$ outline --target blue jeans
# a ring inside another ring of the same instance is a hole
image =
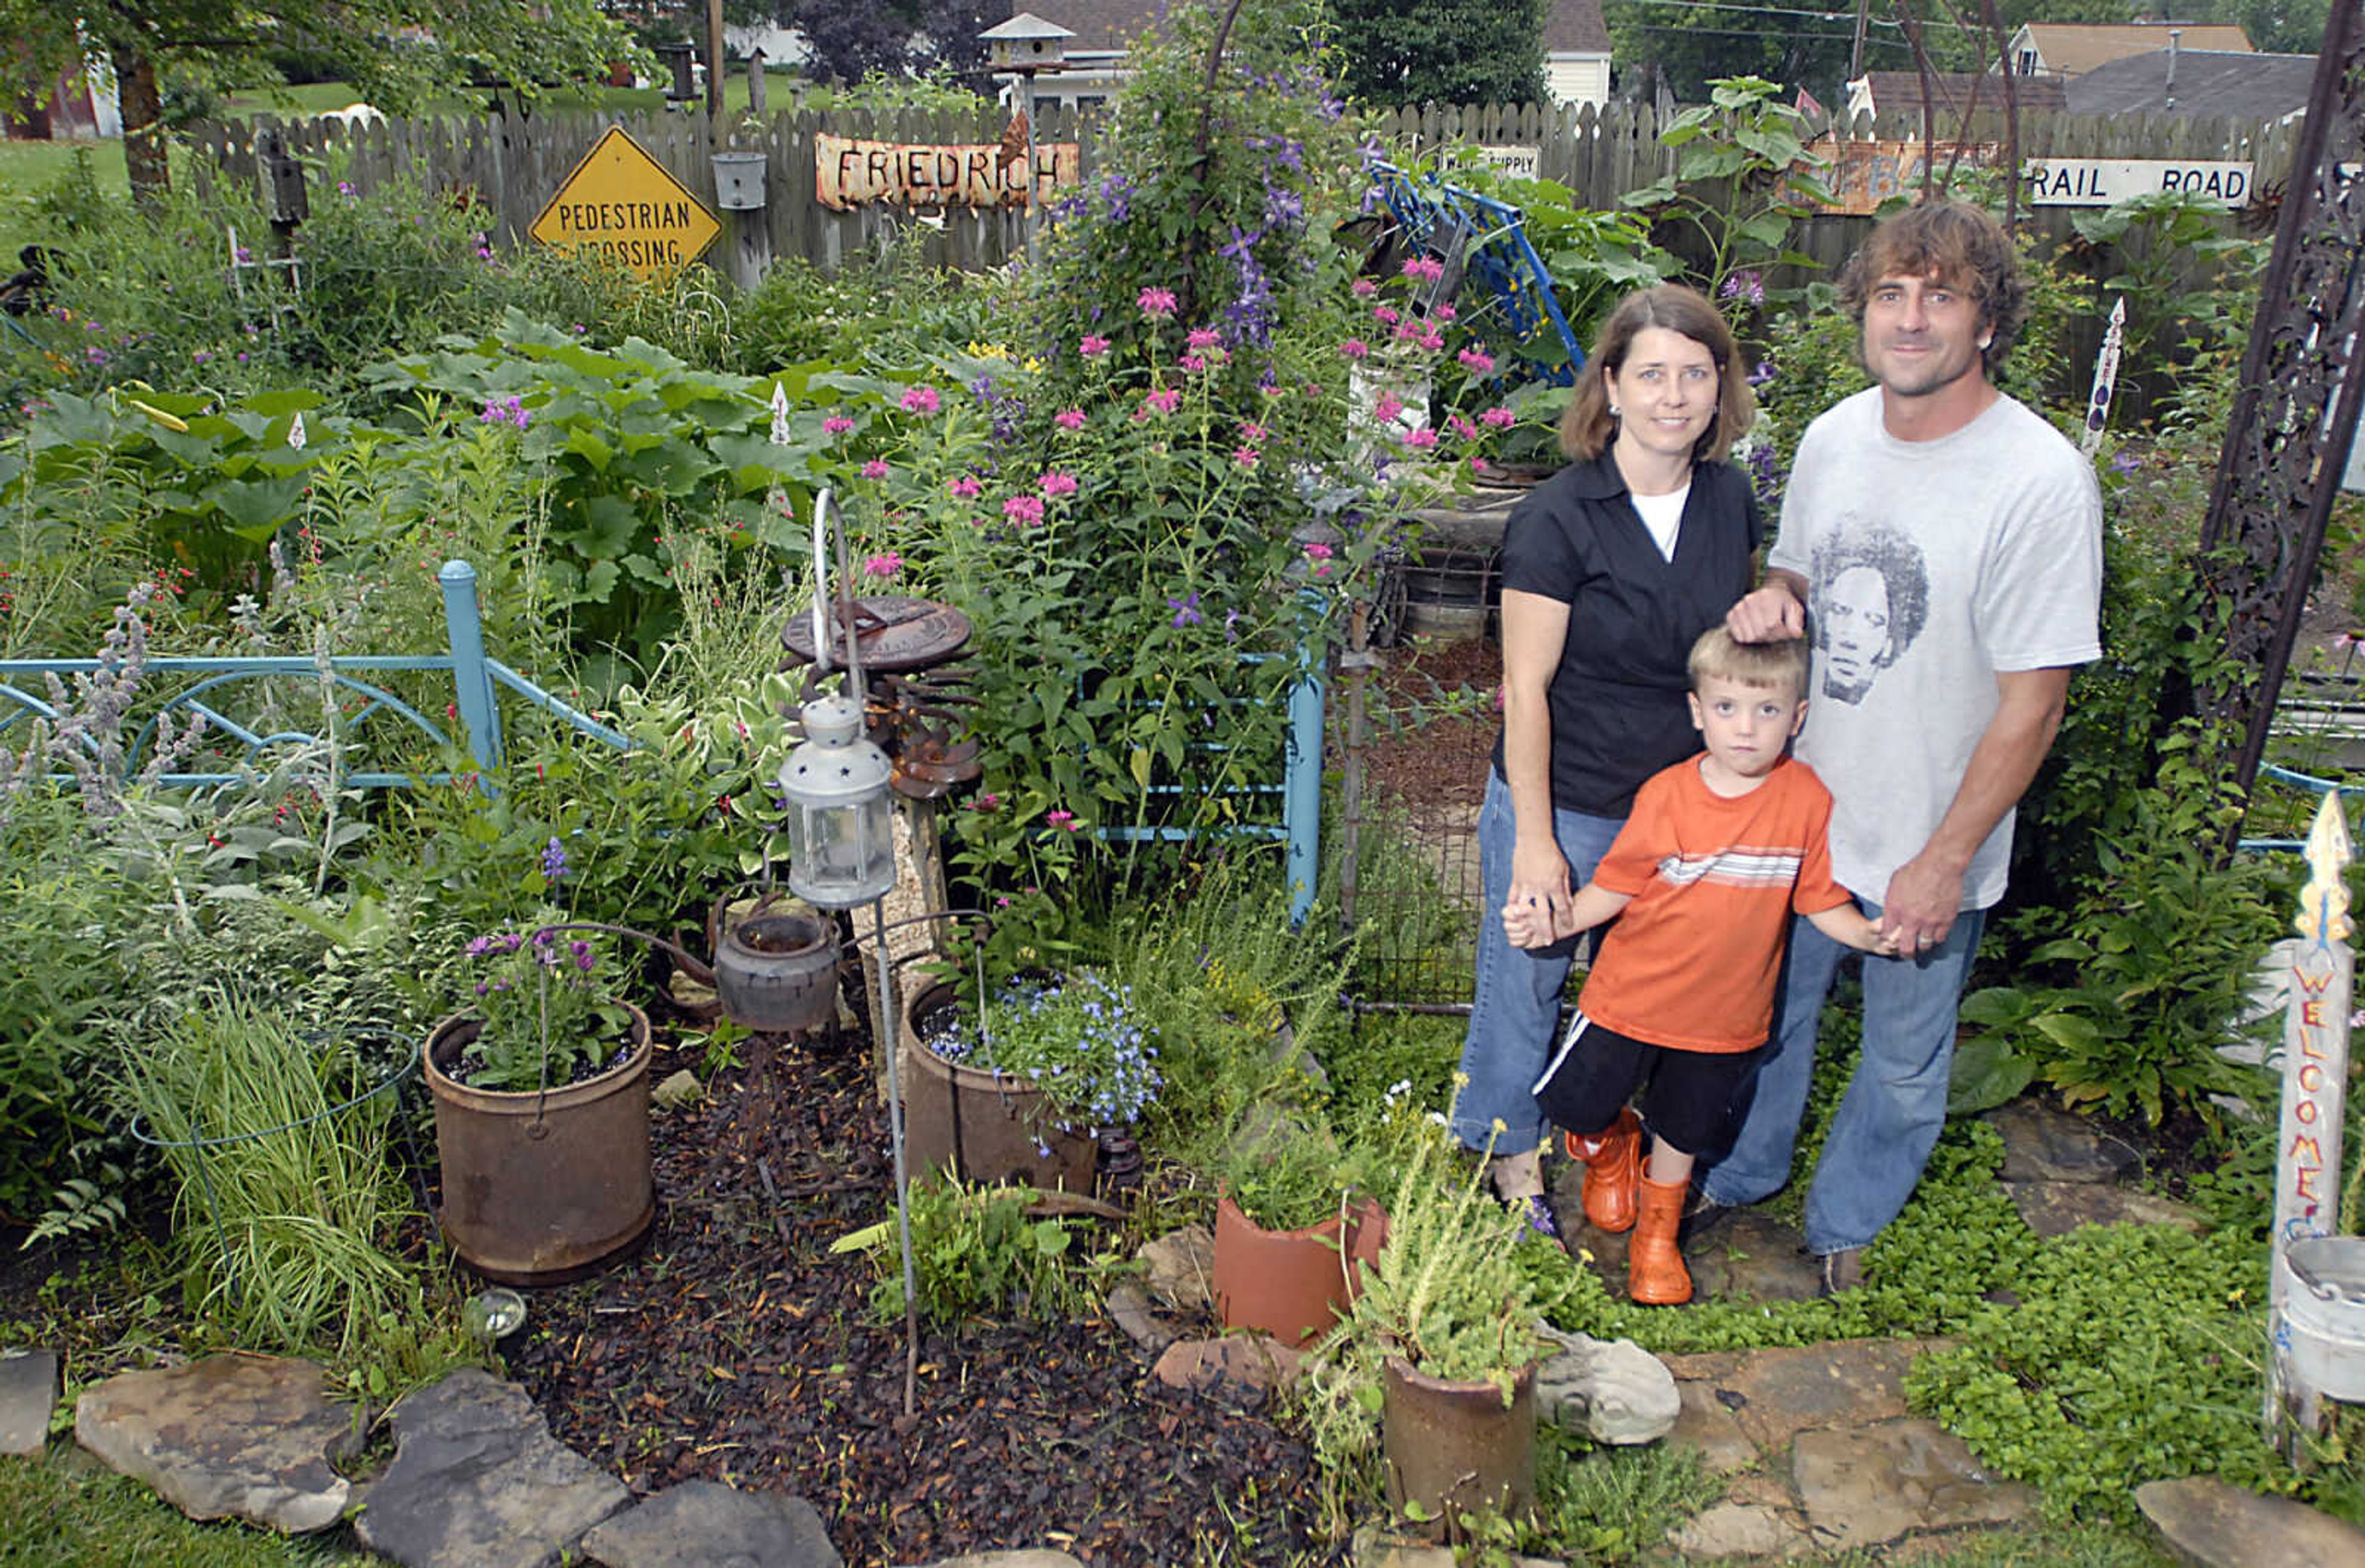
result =
[[[1545,1120],[1532,1092],[1555,1044],[1563,989],[1571,966],[1575,938],[1540,949],[1515,948],[1504,933],[1499,913],[1509,895],[1517,829],[1508,784],[1498,770],[1491,770],[1478,821],[1483,890],[1473,1002],[1461,1066],[1470,1081],[1460,1091],[1452,1130],[1471,1149],[1485,1149],[1492,1137],[1496,1153],[1514,1155],[1539,1148]],[[1572,890],[1587,880],[1624,822],[1555,809],[1553,835],[1570,868]],[[1498,1137],[1493,1131],[1497,1119],[1505,1126]]]
[[[1809,1190],[1805,1214],[1806,1245],[1817,1255],[1866,1246],[1900,1213],[1915,1187],[1945,1121],[1959,999],[1984,927],[1983,910],[1960,914],[1944,942],[1917,960],[1864,958],[1863,1055],[1833,1122]],[[1730,1152],[1700,1179],[1701,1191],[1712,1202],[1729,1206],[1754,1203],[1778,1191],[1788,1181],[1797,1131],[1810,1088],[1818,1022],[1839,962],[1850,950],[1797,917],[1792,924],[1782,975],[1777,1026]],[[1877,921],[1879,907],[1859,898],[1858,906]]]

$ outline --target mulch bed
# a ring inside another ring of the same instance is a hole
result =
[[[1376,797],[1409,803],[1476,807],[1483,795],[1500,719],[1492,700],[1501,677],[1499,644],[1490,636],[1447,644],[1418,638],[1379,652],[1380,666],[1372,674],[1367,703],[1370,736],[1366,756],[1368,788]],[[1346,721],[1345,680],[1341,677],[1331,693],[1334,745],[1343,741]],[[1437,710],[1466,689],[1481,694],[1477,712],[1468,715]]]
[[[1151,1359],[1104,1317],[1056,1325],[973,1318],[948,1331],[923,1325],[915,1417],[904,1417],[902,1323],[880,1326],[870,1310],[871,1262],[828,1251],[834,1239],[887,1216],[892,1194],[887,1129],[867,1050],[857,1043],[812,1050],[757,1042],[749,1065],[720,1075],[701,1104],[654,1116],[659,1222],[640,1257],[585,1282],[532,1294],[530,1327],[510,1342],[510,1372],[532,1394],[560,1439],[620,1473],[637,1495],[695,1478],[802,1495],[821,1509],[835,1544],[851,1564],[913,1564],[972,1551],[1050,1546],[1094,1564],[1175,1564],[1202,1560],[1345,1562],[1343,1548],[1315,1539],[1319,1478],[1308,1447],[1254,1407],[1164,1387],[1150,1375]]]

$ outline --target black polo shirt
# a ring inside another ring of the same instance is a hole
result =
[[[1501,559],[1502,587],[1557,599],[1571,606],[1567,637],[1549,690],[1552,787],[1554,808],[1606,817],[1624,817],[1642,781],[1700,748],[1686,701],[1690,645],[1749,589],[1763,525],[1747,477],[1729,464],[1696,464],[1673,559],[1664,557],[1633,506],[1614,459],[1607,451],[1594,460],[1571,464],[1518,504],[1508,521]],[[1493,764],[1503,767],[1503,741],[1498,734]]]

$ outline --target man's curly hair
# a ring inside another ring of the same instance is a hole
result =
[[[1869,293],[1879,280],[1891,276],[1934,277],[1970,295],[1990,336],[1982,353],[1984,367],[1991,377],[2015,341],[2026,315],[2027,286],[2020,272],[2018,253],[2005,229],[1985,209],[1960,201],[1935,199],[1918,205],[1881,223],[1845,264],[1839,278],[1839,297],[1861,333]]]

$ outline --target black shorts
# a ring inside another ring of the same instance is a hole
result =
[[[1712,1160],[1725,1152],[1737,1125],[1735,1096],[1747,1092],[1765,1046],[1733,1052],[1709,1052],[1667,1047],[1636,1040],[1601,1026],[1579,1014],[1532,1092],[1550,1121],[1578,1137],[1590,1137],[1610,1127],[1641,1084],[1649,1084],[1641,1113],[1651,1133],[1677,1150]]]

